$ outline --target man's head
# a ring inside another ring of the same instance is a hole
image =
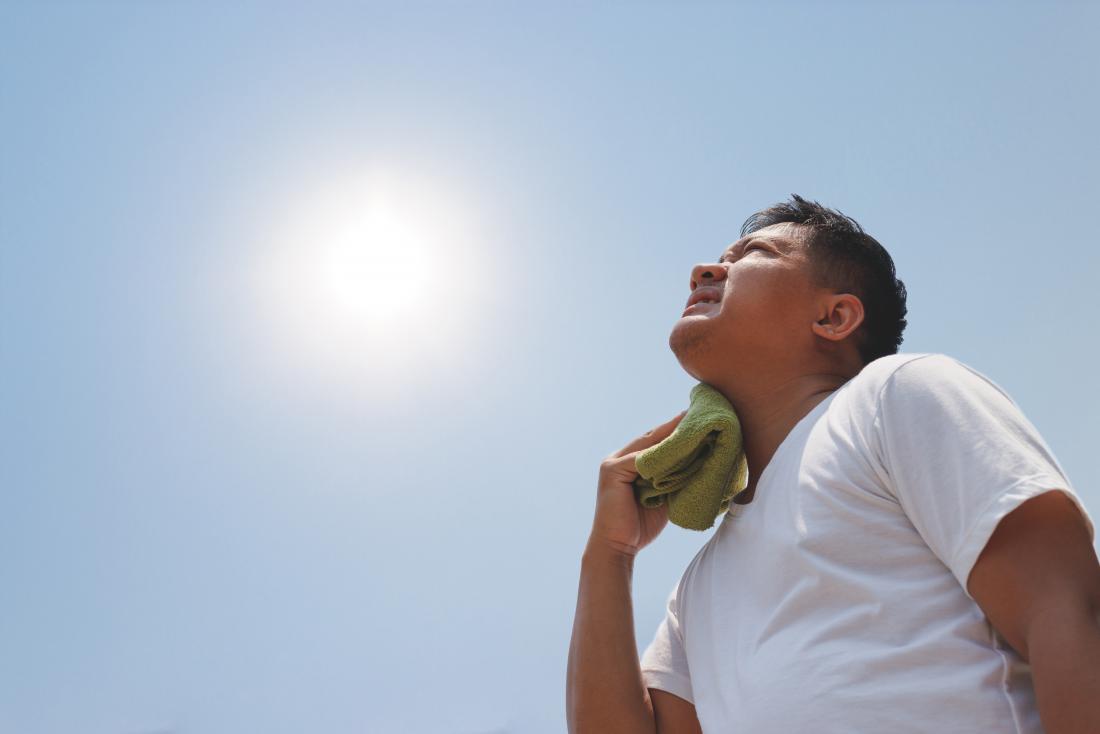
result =
[[[742,226],[740,239],[724,251],[717,263],[696,265],[691,274],[690,293],[718,297],[719,303],[694,306],[674,326],[668,343],[685,369],[699,380],[715,384],[732,370],[774,369],[778,375],[810,370],[826,370],[852,376],[873,359],[898,352],[906,322],[906,290],[887,251],[853,219],[794,194],[791,200],[754,213]]]

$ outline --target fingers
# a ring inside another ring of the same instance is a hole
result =
[[[671,434],[687,412],[685,410],[676,416],[632,441],[619,451],[613,454],[608,458],[620,458],[630,453],[642,450],[661,442]]]

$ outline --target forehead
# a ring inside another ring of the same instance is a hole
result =
[[[724,254],[758,239],[767,241],[785,253],[792,253],[802,247],[803,243],[802,237],[803,235],[802,228],[794,223],[784,222],[762,228],[746,235],[733,243],[725,250]]]

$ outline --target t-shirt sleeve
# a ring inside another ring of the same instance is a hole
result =
[[[876,449],[894,495],[922,538],[955,576],[970,599],[967,583],[970,571],[1000,520],[1023,502],[1051,490],[1061,490],[1076,504],[1094,541],[1095,527],[1070,481],[1035,427],[1002,389],[979,372],[944,354],[931,354],[903,364],[883,383],[872,430]]]
[[[678,598],[681,581],[672,590],[668,597],[665,616],[659,624],[653,640],[644,652],[641,661],[641,670],[646,687],[667,691],[694,704],[693,695],[680,625]]]

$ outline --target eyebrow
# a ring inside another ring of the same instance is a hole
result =
[[[740,246],[742,249],[753,242],[757,241],[777,246],[782,255],[785,250],[789,250],[791,245],[790,241],[783,238],[777,237],[770,239],[766,237],[751,234],[739,240],[722,252],[718,260],[720,262],[729,254]]]

